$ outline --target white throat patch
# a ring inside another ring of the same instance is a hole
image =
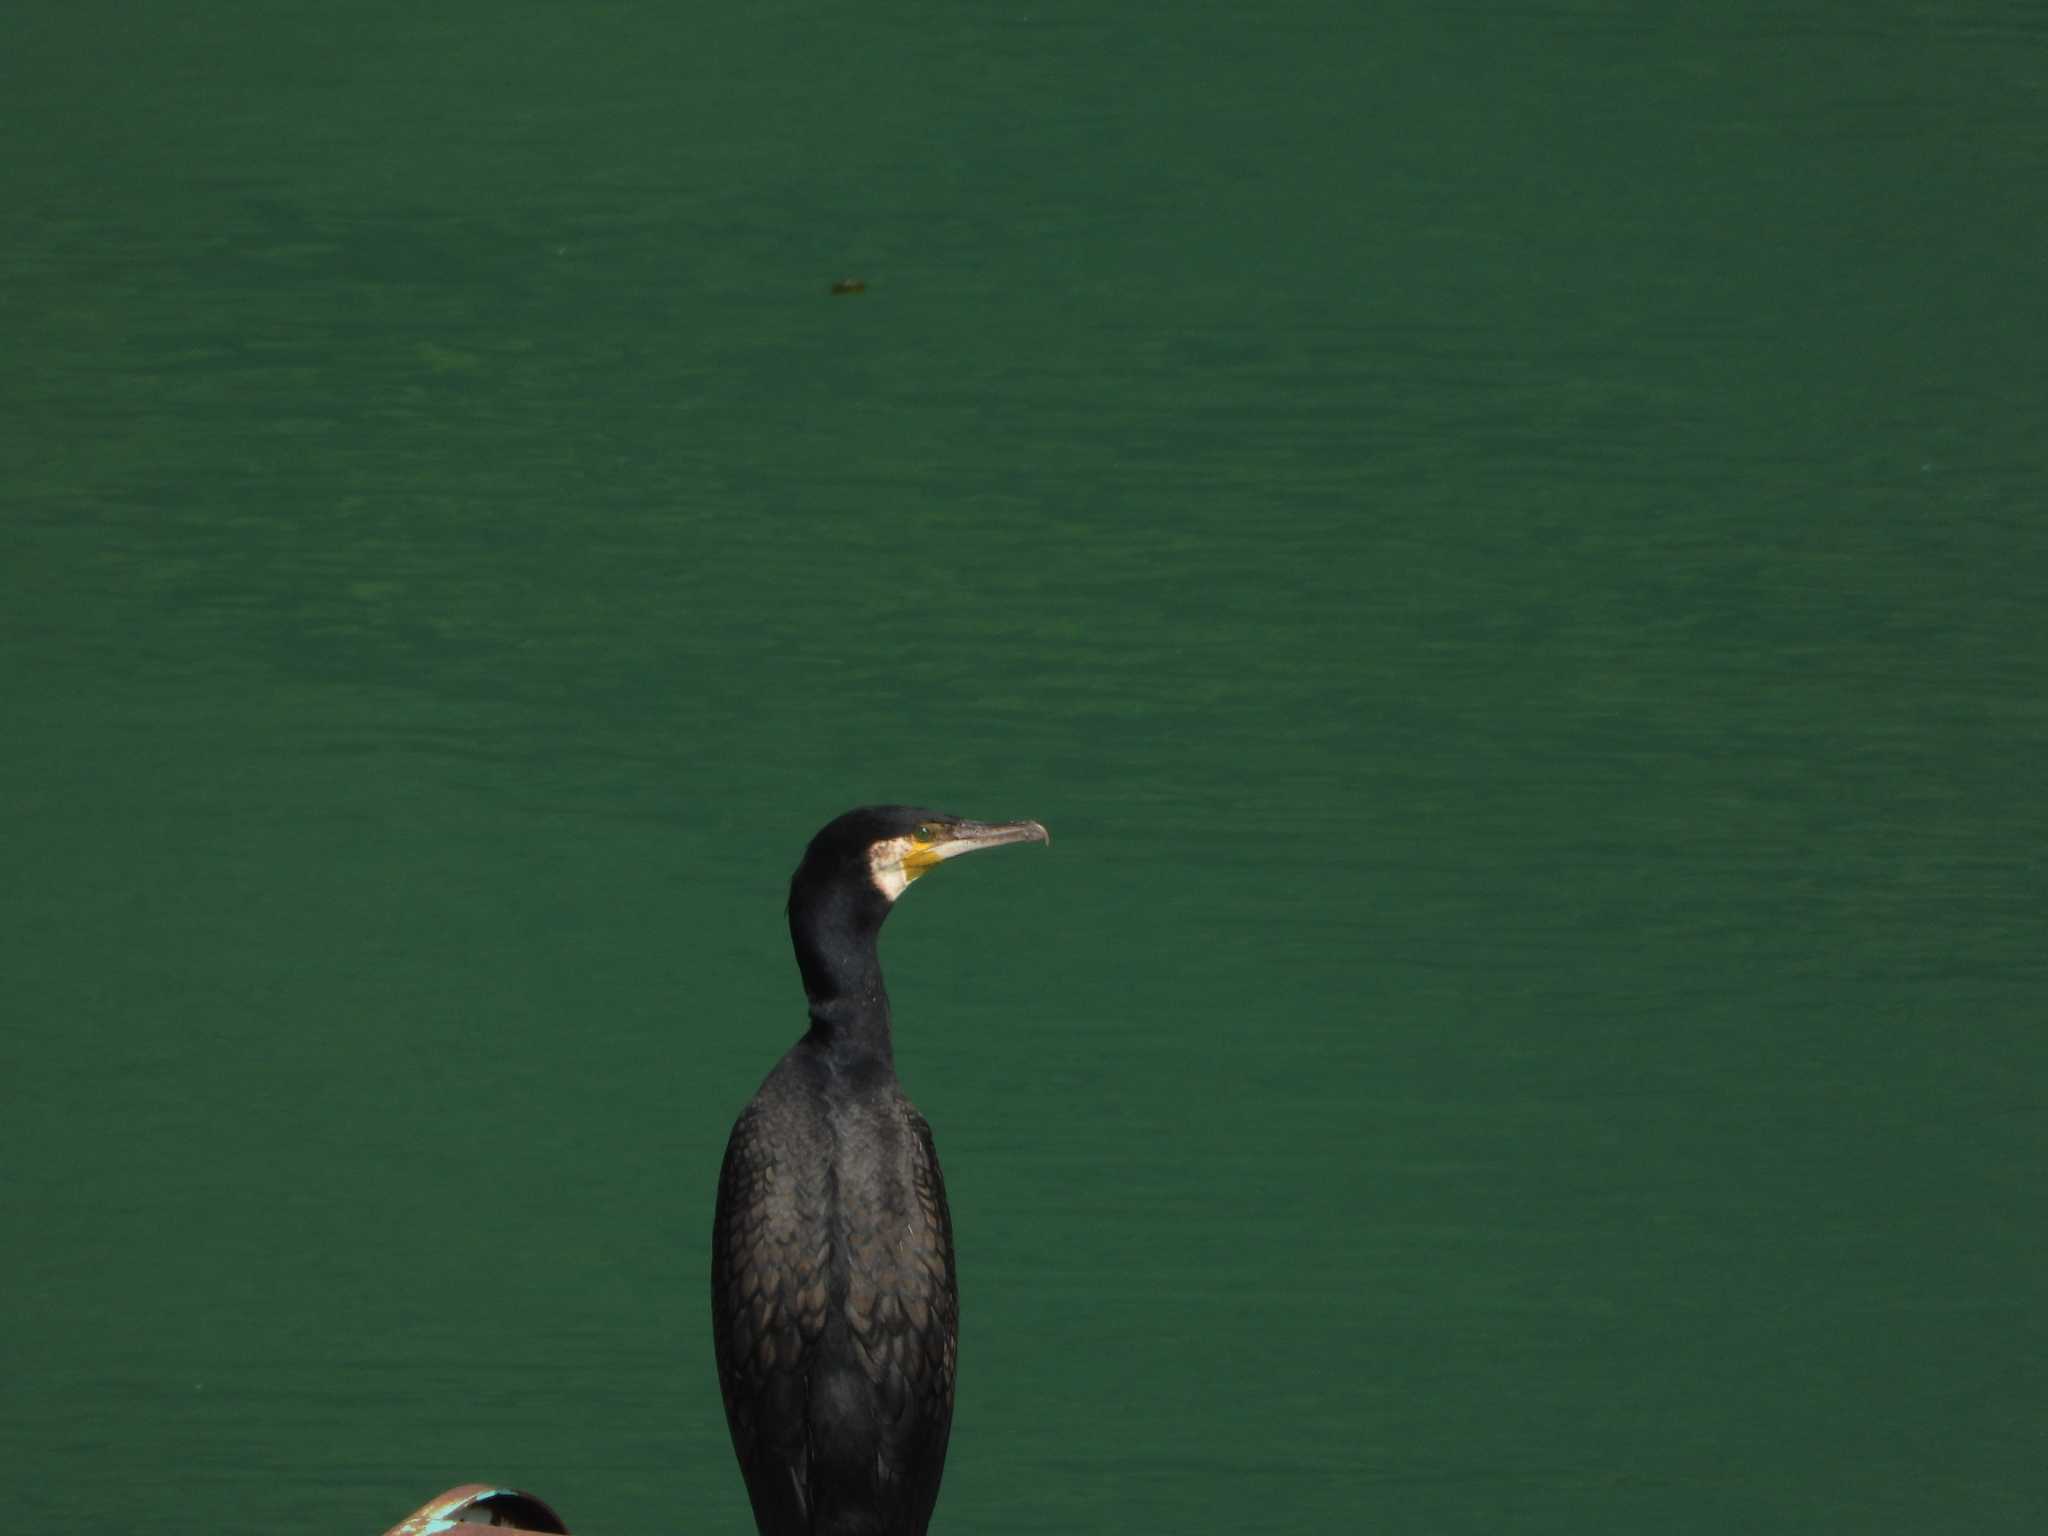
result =
[[[921,870],[914,871],[905,867],[905,860],[915,845],[915,838],[906,835],[877,842],[869,848],[868,859],[872,883],[892,903],[897,899]]]

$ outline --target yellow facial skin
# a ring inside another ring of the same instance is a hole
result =
[[[928,840],[914,836],[908,840],[908,846],[901,856],[900,862],[906,882],[913,881],[942,862],[946,855],[939,851],[940,844],[936,839]]]
[[[869,849],[869,866],[874,883],[893,902],[915,880],[942,861],[944,856],[937,841],[912,835],[882,840]]]

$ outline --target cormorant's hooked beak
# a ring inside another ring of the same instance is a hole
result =
[[[870,851],[870,865],[876,885],[893,902],[911,882],[947,859],[982,849],[1020,842],[1050,843],[1048,831],[1037,821],[990,822],[935,820],[919,827],[914,834],[877,843]]]
[[[911,854],[905,860],[907,866],[916,863],[922,869],[960,854],[1016,842],[1034,842],[1049,844],[1049,834],[1043,825],[1035,821],[991,823],[965,821],[940,825],[938,839],[928,842],[920,838],[913,841]]]

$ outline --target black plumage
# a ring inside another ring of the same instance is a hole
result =
[[[788,919],[810,1007],[810,1027],[770,1073],[732,1130],[718,1186],[712,1261],[714,1345],[727,1420],[762,1536],[921,1536],[931,1518],[943,1469],[953,1410],[958,1311],[951,1218],[930,1127],[902,1091],[894,1070],[890,1012],[877,952],[879,930],[901,891],[939,861],[978,848],[1047,837],[1037,822],[978,823],[904,807],[866,807],[839,817],[814,837],[791,883]]]

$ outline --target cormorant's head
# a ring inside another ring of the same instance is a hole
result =
[[[1035,821],[979,822],[915,807],[870,805],[847,812],[828,824],[812,840],[792,884],[792,903],[801,890],[852,885],[870,889],[891,905],[913,881],[948,858],[985,848],[1023,841],[1049,842],[1045,827]]]
[[[807,992],[815,1000],[880,986],[874,951],[879,930],[897,898],[914,881],[941,862],[978,849],[1025,841],[1049,842],[1045,827],[1034,821],[984,823],[912,807],[870,806],[847,812],[827,825],[813,838],[791,882],[788,909],[791,932]]]

